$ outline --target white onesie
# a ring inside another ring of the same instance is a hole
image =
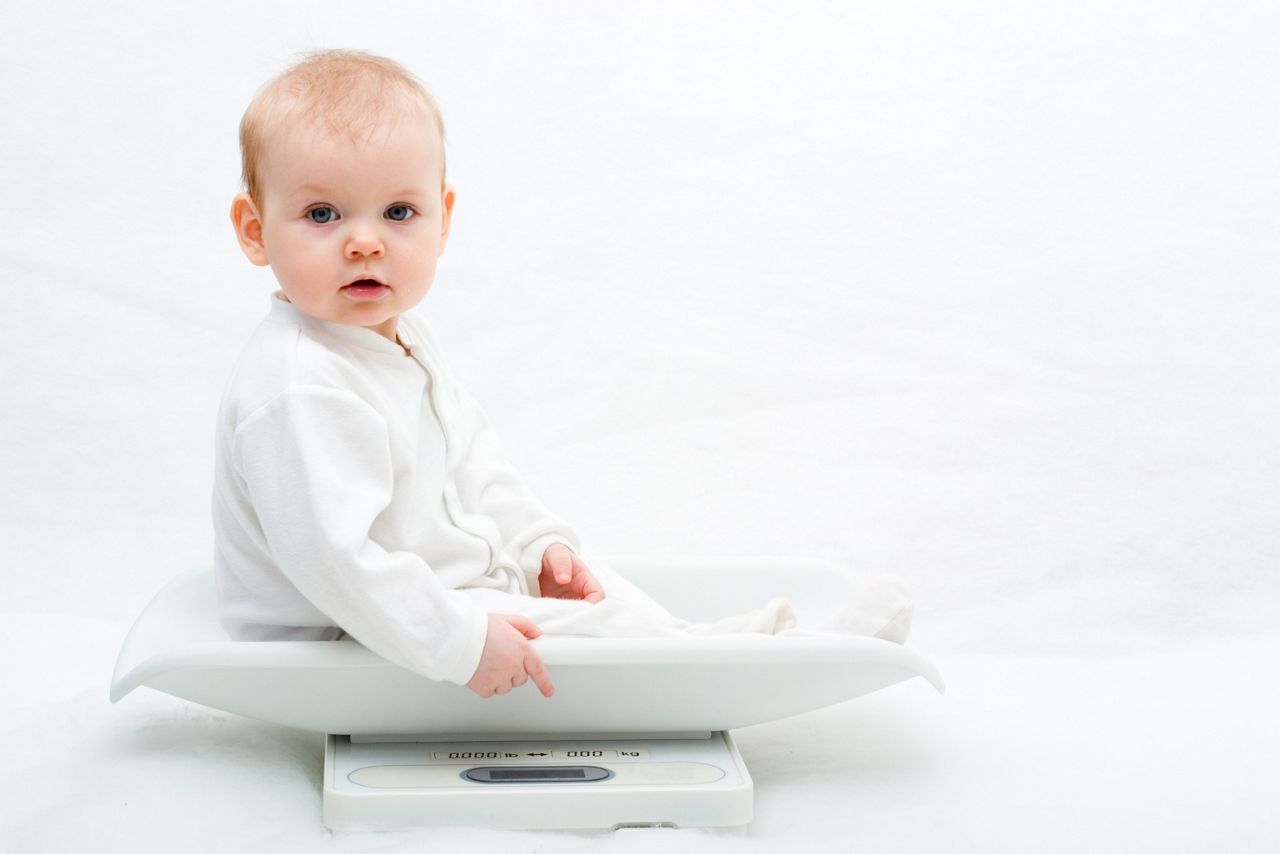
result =
[[[426,319],[413,310],[400,316],[397,334],[409,351],[369,329],[319,320],[303,313],[276,291],[269,313],[245,345],[224,393],[217,418],[213,496],[214,564],[223,626],[234,640],[334,639],[345,632],[387,660],[431,678],[466,684],[478,666],[487,630],[487,612],[524,612],[550,634],[669,634],[681,632],[780,631],[795,623],[785,600],[714,626],[695,626],[674,617],[603,565],[589,564],[606,590],[601,604],[537,599],[543,551],[557,541],[580,553],[578,534],[539,503],[505,458],[498,437],[477,403],[453,380]]]

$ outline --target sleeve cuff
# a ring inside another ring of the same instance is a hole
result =
[[[451,669],[444,675],[443,679],[464,686],[468,683],[475,674],[481,659],[487,635],[488,623],[488,614],[479,608],[474,608],[469,637],[459,659]]]

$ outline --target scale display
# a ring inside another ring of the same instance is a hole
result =
[[[594,782],[609,779],[614,773],[607,769],[593,766],[572,766],[570,767],[520,767],[516,768],[486,767],[471,768],[463,772],[463,778],[477,783],[543,783]]]

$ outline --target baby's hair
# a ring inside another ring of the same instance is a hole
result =
[[[347,134],[353,141],[372,128],[381,119],[391,116],[398,117],[417,108],[424,110],[434,122],[439,132],[443,159],[444,129],[440,111],[434,99],[417,78],[397,62],[368,52],[346,49],[313,51],[262,86],[246,109],[239,127],[243,186],[261,211],[261,183],[258,172],[266,140],[288,120],[315,123],[331,134]]]

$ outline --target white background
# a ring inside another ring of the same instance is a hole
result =
[[[873,850],[1270,851],[1276,843],[1280,516],[1280,252],[1276,238],[1280,210],[1279,13],[1268,3],[789,3],[40,3],[7,10],[0,31],[0,241],[6,298],[0,321],[2,564],[0,847],[15,851],[406,851],[463,844],[495,850],[776,850],[784,845]],[[737,733],[756,782],[756,819],[743,836],[688,830],[607,835],[476,831],[331,837],[319,826],[320,737],[218,713],[145,690],[109,707],[105,692],[118,642],[149,597],[171,576],[211,564],[212,425],[223,383],[242,343],[266,312],[274,280],[239,254],[226,213],[238,185],[237,120],[258,86],[307,49],[364,47],[400,60],[423,79],[444,109],[450,181],[458,190],[452,238],[424,307],[460,377],[501,431],[510,455],[546,504],[581,531],[588,554],[802,554],[908,577],[918,600],[911,644],[941,668],[951,690],[940,698],[919,680],[862,700]]]

